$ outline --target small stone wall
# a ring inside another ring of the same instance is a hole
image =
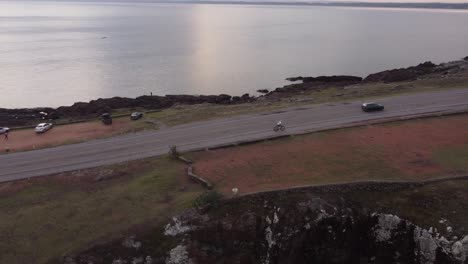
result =
[[[213,185],[208,181],[200,176],[195,174],[193,171],[194,170],[192,164],[193,166],[193,161],[181,155],[177,155],[177,157],[176,158],[181,161],[188,165],[187,170],[187,176],[192,180],[200,184],[206,188],[210,190],[213,188]]]

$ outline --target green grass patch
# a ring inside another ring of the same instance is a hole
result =
[[[86,247],[96,242],[105,242],[120,236],[127,230],[136,225],[157,226],[182,209],[191,206],[196,197],[203,191],[200,187],[187,183],[183,173],[183,165],[168,158],[164,157],[147,161],[143,171],[137,169],[135,173],[130,172],[131,176],[97,182],[74,184],[65,184],[52,181],[42,184],[31,185],[18,192],[6,195],[0,201],[0,263],[45,263],[50,260]]]
[[[433,154],[433,159],[439,163],[445,166],[464,173],[468,173],[468,144],[456,147],[445,148]]]

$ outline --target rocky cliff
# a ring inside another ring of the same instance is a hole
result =
[[[138,263],[153,264],[157,263],[176,264],[201,263],[205,264],[216,263],[263,263],[267,264],[286,263],[413,263],[468,263],[468,236],[446,238],[436,228],[424,229],[395,215],[371,212],[361,209],[330,203],[320,198],[313,198],[291,202],[287,204],[272,202],[263,195],[231,200],[215,210],[203,213],[193,209],[187,211],[171,220],[162,230],[164,237],[159,244],[165,250],[153,251],[145,249],[145,242],[136,241],[135,237],[126,238],[121,243],[121,251],[115,248],[111,251],[101,248],[88,251],[74,258],[67,258],[63,263]]]

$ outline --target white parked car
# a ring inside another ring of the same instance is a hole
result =
[[[133,120],[137,120],[143,117],[143,113],[139,112],[133,112],[130,117],[132,121]]]
[[[3,134],[9,132],[10,128],[6,127],[0,127],[0,134]]]
[[[43,133],[51,129],[53,125],[52,123],[42,123],[38,124],[35,128],[35,132],[38,133]]]

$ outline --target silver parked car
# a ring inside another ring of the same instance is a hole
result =
[[[6,127],[0,127],[0,134],[3,134],[9,132],[10,128]]]
[[[133,112],[130,117],[132,121],[133,120],[137,120],[143,117],[143,113],[139,112]]]
[[[42,123],[38,124],[35,128],[35,132],[38,133],[43,133],[49,130],[53,127],[53,124],[51,123]]]

